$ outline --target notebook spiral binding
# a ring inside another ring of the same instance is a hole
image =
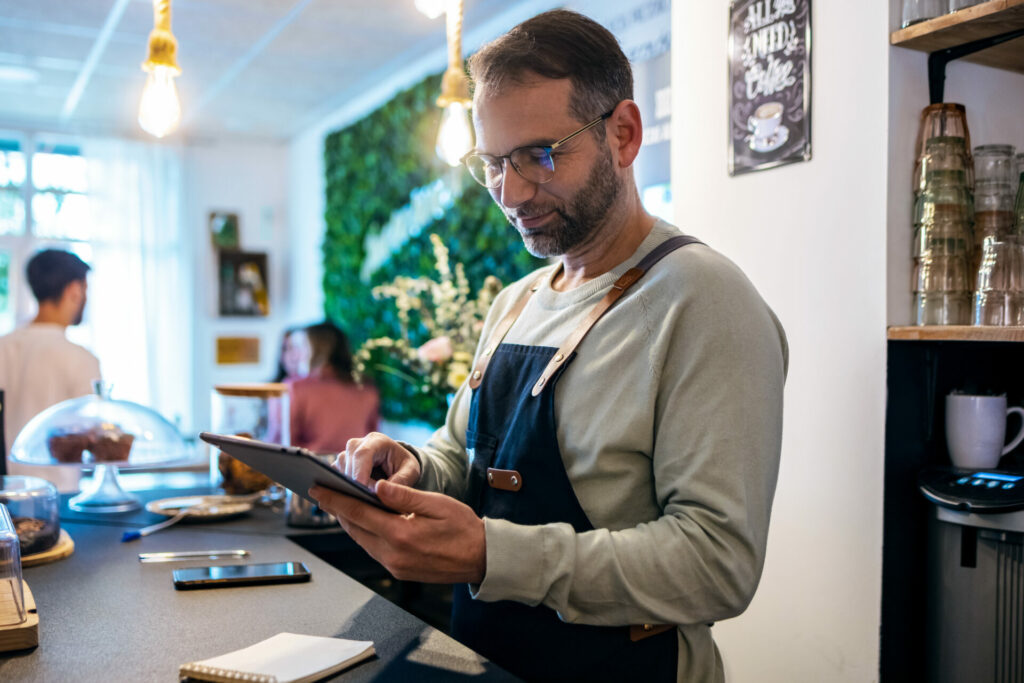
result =
[[[277,677],[272,675],[256,674],[221,668],[201,665],[192,665],[186,668],[182,668],[180,673],[185,675],[180,680],[186,680],[196,675],[206,676],[206,680],[241,681],[248,683],[277,683]],[[214,680],[213,676],[219,677]]]

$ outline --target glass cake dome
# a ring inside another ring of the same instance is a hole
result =
[[[86,491],[69,502],[73,509],[101,512],[125,511],[139,507],[139,500],[122,490],[117,479],[117,470],[183,464],[196,460],[196,453],[184,440],[176,427],[154,410],[134,402],[110,399],[108,385],[97,383],[95,394],[64,401],[49,408],[30,420],[17,436],[11,450],[11,460],[31,465],[76,465],[95,468],[94,490]]]

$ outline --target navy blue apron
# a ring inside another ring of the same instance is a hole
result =
[[[576,355],[574,349],[587,329],[571,344],[560,349],[499,343],[525,304],[528,294],[510,317],[508,324],[496,332],[497,341],[488,348],[489,359],[478,364],[467,432],[467,447],[470,451],[470,478],[466,502],[482,517],[498,518],[524,525],[568,523],[579,533],[594,529],[576,497],[562,461],[555,423],[554,390],[557,382]],[[514,601],[485,602],[471,598],[466,584],[455,586],[451,635],[514,674],[528,680],[646,681],[676,681],[678,648],[676,627],[660,627],[658,633],[634,641],[637,627],[580,625],[563,622],[554,610],[541,605],[533,607]],[[687,237],[674,237],[639,265],[639,274],[614,293],[612,303],[652,265],[672,249],[697,241]],[[587,328],[597,320],[591,314]]]

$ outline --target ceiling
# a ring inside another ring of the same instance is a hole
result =
[[[437,61],[437,70],[444,68],[444,17],[431,20],[416,10],[413,0],[172,0],[172,30],[178,41],[178,62],[184,73],[176,80],[184,116],[180,134],[190,138],[241,137],[284,141],[325,117],[342,103],[373,87],[401,68],[425,59]],[[139,66],[146,57],[148,35],[153,25],[152,0],[0,0],[0,127],[34,130],[143,137],[135,118],[145,78]],[[465,0],[465,30],[499,19],[511,6],[525,4],[511,0]]]

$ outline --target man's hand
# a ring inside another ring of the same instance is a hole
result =
[[[372,472],[375,467],[380,467],[388,479],[395,483],[412,486],[418,482],[421,472],[420,464],[414,455],[398,443],[385,435],[377,432],[372,432],[361,438],[350,439],[347,443],[345,452],[339,454],[333,466],[364,485],[370,485]]]
[[[484,577],[486,566],[484,522],[467,505],[443,494],[419,491],[388,480],[377,482],[377,495],[384,504],[402,514],[389,513],[351,497],[317,486],[309,490],[310,496],[317,500],[321,508],[336,516],[347,534],[398,579],[435,583],[480,583]]]

